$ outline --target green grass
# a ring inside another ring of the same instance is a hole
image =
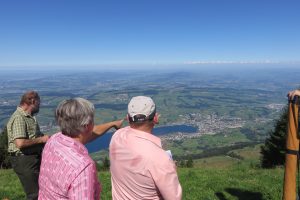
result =
[[[283,168],[267,169],[262,169],[257,167],[259,163],[259,157],[260,145],[244,148],[231,151],[240,156],[242,159],[235,158],[225,155],[216,156],[212,157],[194,160],[194,168],[178,168],[179,179],[183,189],[183,200],[253,200],[272,200],[281,199],[282,193],[284,172]],[[0,200],[7,196],[11,200],[18,200],[25,199],[21,186],[17,177],[12,170],[0,170]],[[111,190],[110,173],[106,171],[98,173],[98,177],[102,184],[101,200],[111,200]],[[96,154],[92,156],[102,156],[107,154],[107,151],[103,151],[102,154]]]
[[[8,199],[13,199],[18,200],[25,199],[24,192],[23,192],[21,184],[15,173],[11,170],[0,170],[0,198],[1,200],[6,197],[10,198]]]
[[[179,179],[183,189],[183,200],[234,200],[238,199],[247,200],[253,199],[254,200],[273,200],[280,199],[282,194],[283,170],[282,168],[268,169],[262,169],[256,168],[246,162],[241,162],[228,167],[223,166],[219,168],[218,167],[204,168],[178,168]],[[12,200],[20,200],[25,198],[21,186],[17,177],[12,170],[0,170],[0,200],[6,197]],[[101,200],[107,200],[111,199],[111,193],[110,172],[100,172],[98,175],[102,185]]]
[[[180,169],[179,174],[183,190],[183,199],[190,200],[204,199],[211,200],[216,199],[225,200],[231,200],[240,199],[244,200],[251,199],[256,200],[279,199],[281,198],[283,171],[282,169],[262,170],[264,169],[252,169],[248,166],[238,165],[237,166],[229,169],[203,169],[199,168],[189,169]]]

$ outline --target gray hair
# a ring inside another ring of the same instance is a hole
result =
[[[75,136],[83,132],[88,124],[93,123],[94,119],[94,114],[95,108],[93,104],[89,101],[85,99],[81,98],[75,98],[73,99],[65,100],[60,103],[57,108],[55,112],[55,117],[57,122],[60,127],[61,130],[64,135]]]

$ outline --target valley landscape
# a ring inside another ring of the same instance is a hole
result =
[[[32,89],[38,91],[41,97],[41,109],[37,117],[43,132],[51,135],[58,131],[54,118],[54,110],[61,100],[76,97],[83,97],[93,102],[96,108],[95,123],[101,123],[126,117],[127,104],[131,97],[139,95],[151,96],[157,104],[157,110],[161,115],[159,124],[153,132],[162,139],[163,148],[172,151],[173,157],[177,162],[191,158],[194,162],[194,168],[189,169],[178,167],[180,178],[185,191],[183,199],[236,199],[232,196],[240,195],[240,199],[247,199],[247,194],[251,195],[248,199],[278,199],[281,195],[283,173],[282,169],[267,170],[259,169],[260,146],[273,128],[276,121],[287,103],[286,93],[290,90],[296,89],[299,85],[295,81],[300,75],[300,69],[292,68],[288,70],[284,67],[272,69],[254,69],[240,70],[233,69],[213,70],[205,69],[199,70],[150,71],[146,70],[136,71],[47,71],[20,71],[12,73],[10,70],[0,71],[0,127],[3,129],[10,115],[15,109],[19,102],[20,96],[24,91]],[[108,156],[108,147],[110,139],[113,133],[109,132],[86,146],[93,158],[99,165],[103,164],[104,158]],[[0,197],[4,198],[8,196],[12,199],[19,199],[23,194],[20,188],[13,198],[11,192],[11,187],[6,187],[2,180],[18,181],[11,170],[2,170],[0,174],[1,178],[0,187]],[[259,176],[264,176],[270,186],[274,179],[278,182],[265,190],[258,187],[263,178]],[[105,179],[103,184],[110,184],[108,172],[101,173],[100,180]],[[220,175],[219,180],[205,182],[211,177],[217,178],[215,172]],[[103,199],[110,199],[110,192],[104,194]],[[215,182],[219,182],[218,189],[211,187]],[[241,183],[241,188],[235,188],[236,183]],[[253,183],[242,181],[251,178]],[[243,173],[249,174],[243,177]],[[198,187],[202,188],[199,193]],[[202,185],[203,180],[206,185]]]
[[[161,116],[157,132],[164,141],[177,141],[211,135],[213,137],[221,134],[227,137],[234,133],[239,133],[246,137],[243,140],[263,141],[267,131],[273,126],[273,122],[278,117],[281,110],[287,103],[286,93],[290,90],[297,88],[298,84],[295,78],[300,75],[300,71],[296,68],[289,70],[282,68],[276,69],[249,69],[245,70],[237,69],[210,70],[206,69],[201,70],[161,71],[154,72],[150,71],[76,71],[72,72],[54,71],[32,71],[28,72],[22,71],[15,73],[9,71],[2,71],[0,77],[0,129],[4,127],[10,115],[15,109],[19,102],[21,94],[28,89],[37,90],[41,97],[41,109],[38,118],[42,131],[51,135],[57,131],[54,118],[54,111],[60,100],[76,97],[83,97],[93,102],[96,108],[95,123],[101,123],[126,117],[127,104],[131,97],[139,95],[151,96],[157,104],[157,110]]]

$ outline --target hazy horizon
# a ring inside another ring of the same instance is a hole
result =
[[[9,72],[28,71],[62,71],[66,72],[71,71],[155,71],[153,70],[160,71],[199,71],[203,70],[208,71],[218,70],[225,71],[236,70],[240,71],[255,70],[274,70],[283,69],[287,70],[300,69],[300,63],[243,63],[245,64],[237,63],[227,63],[229,64],[224,63],[220,64],[220,63],[195,64],[181,64],[165,65],[161,64],[161,65],[157,64],[149,65],[100,65],[96,66],[86,65],[61,66],[58,65],[54,66],[47,66],[43,65],[37,66],[12,66],[6,67],[0,66],[0,71],[5,72],[5,71]]]

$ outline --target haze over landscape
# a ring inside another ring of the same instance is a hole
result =
[[[151,96],[157,104],[158,111],[161,115],[161,121],[159,127],[167,127],[157,132],[166,144],[175,140],[182,140],[201,137],[203,135],[214,135],[219,133],[226,135],[233,133],[238,133],[244,137],[245,133],[250,142],[263,142],[268,132],[273,127],[274,120],[278,118],[287,101],[286,95],[287,91],[297,88],[299,84],[295,81],[294,77],[300,76],[300,69],[292,68],[287,69],[283,67],[276,69],[242,69],[213,70],[205,69],[199,70],[139,71],[128,70],[110,71],[62,71],[58,72],[54,70],[42,71],[22,71],[15,73],[8,71],[0,75],[0,128],[4,127],[10,115],[19,103],[19,97],[25,90],[32,89],[39,91],[42,99],[40,112],[38,116],[42,131],[52,134],[58,131],[54,118],[54,111],[60,100],[81,96],[93,102],[96,108],[96,124],[126,117],[127,103],[133,96],[142,95]],[[103,143],[96,143],[98,150],[108,147],[109,138],[98,139]],[[239,141],[230,141],[231,145]],[[186,150],[179,153],[186,154]]]

